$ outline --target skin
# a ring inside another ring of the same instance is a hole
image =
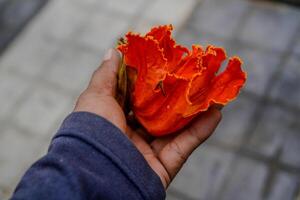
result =
[[[165,188],[166,189],[193,151],[209,137],[214,131],[221,119],[221,113],[219,108],[213,107],[196,119],[194,120],[192,124],[184,129],[179,133],[168,136],[157,138],[151,138],[140,129],[134,130],[127,125],[125,116],[122,109],[115,99],[115,93],[117,81],[116,77],[120,60],[120,54],[115,50],[112,49],[107,52],[101,65],[93,74],[87,89],[79,96],[75,107],[74,112],[83,111],[94,113],[105,118],[121,130],[126,135],[142,154],[149,165],[157,174],[160,178]]]

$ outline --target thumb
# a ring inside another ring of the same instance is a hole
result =
[[[120,60],[120,56],[116,49],[109,49],[104,56],[103,59],[102,63],[98,69],[94,72],[88,87],[87,89],[90,91],[103,94],[104,95],[114,96],[115,94],[115,90],[117,82],[117,73],[119,65]]]

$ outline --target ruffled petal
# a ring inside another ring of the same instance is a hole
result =
[[[202,56],[204,52],[203,51],[202,47],[198,45],[193,45],[192,47],[192,51],[187,56],[183,58],[178,66],[174,67],[174,70],[168,73],[174,74],[180,77],[187,79],[191,79],[194,75],[194,74],[199,73],[202,71]]]
[[[215,104],[220,104],[224,105],[233,100],[239,93],[240,89],[244,84],[246,80],[246,73],[242,71],[241,66],[242,62],[238,57],[234,57],[230,59],[226,70],[217,76],[210,80],[207,80],[207,76],[203,74],[204,75],[199,75],[195,76],[191,82],[189,90],[187,96],[188,100],[191,104],[183,115],[184,117],[188,117],[196,114],[200,112],[205,111],[209,108],[210,105]]]
[[[223,48],[217,47],[215,47],[211,45],[209,45],[206,50],[205,54],[202,59],[203,59],[202,64],[205,69],[206,67],[209,73],[209,74],[206,75],[212,75],[216,74],[219,70],[223,61],[226,59],[226,54]]]
[[[188,92],[187,101],[191,103],[192,104],[195,100],[200,101],[205,98],[205,95],[211,87],[213,79],[216,75],[221,67],[222,63],[226,58],[226,56],[225,51],[221,48],[212,46],[208,46],[205,52],[201,57],[201,70],[201,74],[196,74],[195,72],[192,78],[191,76],[191,81],[190,88]]]
[[[176,67],[178,65],[184,55],[189,53],[189,50],[186,48],[176,44],[175,40],[172,38],[171,33],[173,29],[172,25],[167,25],[163,26],[160,26],[153,28],[150,32],[146,34],[146,37],[152,37],[159,42],[159,47],[163,50],[165,58],[167,59],[167,68],[169,72],[171,72],[175,66]]]
[[[244,84],[246,80],[247,77],[245,72],[243,72],[241,68],[242,62],[238,57],[234,57],[229,60],[228,66],[224,72],[223,72],[215,78],[213,82],[213,86],[210,92],[210,94],[213,98],[215,103],[221,104],[225,105],[226,104],[230,101],[236,98],[241,88]]]
[[[130,33],[126,35],[127,43],[118,47],[119,50],[123,53],[126,65],[138,71],[136,81],[134,85],[134,104],[137,105],[150,103],[153,97],[154,93],[159,92],[154,90],[156,89],[158,83],[163,80],[166,74],[165,65],[166,67],[166,59],[165,59],[157,41],[149,38],[139,36],[135,34]]]
[[[182,121],[182,113],[187,109],[188,103],[185,99],[184,93],[185,93],[188,87],[189,81],[172,75],[168,74],[163,82],[163,86],[165,91],[165,96],[161,93],[157,93],[155,97],[152,100],[150,104],[133,108],[135,115],[139,121],[148,131],[154,135],[162,135],[173,132],[177,130],[185,124],[188,123],[188,119]]]

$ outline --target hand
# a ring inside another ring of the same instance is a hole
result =
[[[74,111],[84,111],[94,113],[107,119],[120,129],[132,142],[142,154],[152,169],[157,173],[166,189],[170,183],[192,152],[211,135],[221,119],[221,114],[219,110],[215,108],[211,108],[194,121],[191,125],[179,133],[177,134],[164,137],[149,139],[148,135],[141,132],[141,129],[137,130],[133,130],[127,125],[125,116],[123,111],[114,97],[117,82],[116,77],[120,59],[119,53],[115,50],[109,50],[104,57],[103,63],[101,65],[94,73],[88,87],[80,96],[75,107]]]

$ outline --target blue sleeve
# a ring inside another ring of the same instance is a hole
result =
[[[103,118],[91,113],[83,112],[76,112],[69,115],[64,121],[60,129],[53,139],[47,154],[30,167],[21,180],[12,196],[12,200],[68,200],[66,199],[79,200],[92,199],[99,200],[117,200],[122,199],[135,200],[139,199],[152,200],[158,200],[165,199],[165,192],[162,183],[158,176],[149,166],[142,155],[129,140],[119,129]]]

